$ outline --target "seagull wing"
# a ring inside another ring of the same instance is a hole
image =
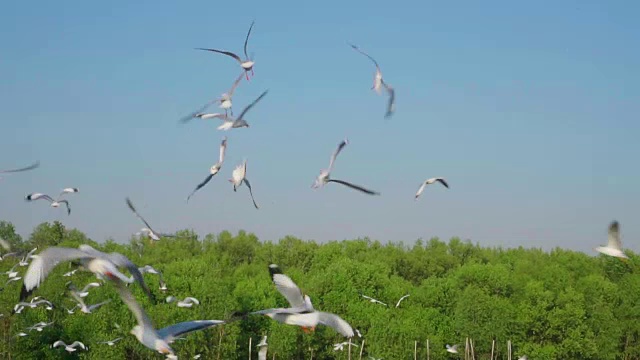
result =
[[[221,141],[219,153],[219,163],[221,166],[224,161],[227,145],[227,139],[226,135],[222,141]]]
[[[0,173],[9,173],[26,171],[34,169],[38,167],[39,167],[40,163],[41,162],[37,161],[33,164],[23,168],[6,170],[1,170]]]
[[[376,60],[372,57],[363,51],[358,47],[350,43],[348,44],[355,50],[369,58],[375,65],[378,71],[380,71],[380,68]]]
[[[199,114],[214,103],[219,101],[218,99],[214,99],[214,100],[208,102],[196,111],[186,116],[185,116],[178,121],[181,123],[186,123],[193,119]]]
[[[393,113],[395,110],[395,92],[394,88],[386,83],[386,82],[382,81],[382,83],[389,95],[389,99],[386,112],[385,114],[385,118],[389,118]]]
[[[75,348],[76,346],[80,346],[82,349],[86,349],[86,347],[83,343],[79,341],[77,341],[73,342],[70,346],[69,344],[70,347]]]
[[[337,157],[344,147],[348,144],[348,140],[345,139],[339,144],[337,148],[334,152],[331,157],[330,162],[328,169],[328,172],[331,172],[335,161]]]
[[[189,200],[195,193],[196,192],[203,187],[213,178],[214,174],[211,174],[207,176],[204,181],[197,185],[195,189],[192,192],[187,198],[187,201],[190,201]]]
[[[153,325],[145,312],[136,300],[132,293],[128,289],[125,284],[125,283],[119,280],[115,280],[114,282],[116,290],[119,294],[124,303],[127,305],[135,317],[139,325],[144,329],[153,330]]]
[[[334,314],[323,312],[318,312],[318,322],[324,325],[328,326],[332,328],[345,337],[350,338],[354,336],[353,328],[344,320],[338,316]]]
[[[396,305],[396,308],[398,308],[401,302],[406,298],[410,296],[409,294],[407,295],[406,295],[400,298]]]
[[[67,346],[66,343],[63,342],[65,341],[59,340],[55,342],[54,341],[53,347],[55,348],[61,345],[66,347]]]
[[[53,198],[52,198],[48,195],[40,193],[33,193],[28,195],[24,198],[28,201],[34,201],[39,199],[43,199],[47,200],[52,203],[53,202],[54,202]]]
[[[290,277],[282,273],[280,268],[275,264],[270,264],[269,267],[269,271],[271,275],[273,282],[277,289],[287,300],[292,308],[301,308],[305,306],[304,296],[301,290]]]
[[[76,291],[72,290],[70,292],[71,295],[78,304],[79,307],[86,307],[86,305],[83,300],[78,294]]]
[[[622,244],[620,239],[619,224],[617,221],[613,221],[609,226],[608,235],[608,247],[620,250],[622,249]]]
[[[256,21],[252,21],[252,23],[249,29],[245,40],[244,47],[244,52],[245,56],[247,59],[249,58],[247,54],[247,45],[250,34],[253,26],[255,22]]]
[[[357,185],[355,185],[345,181],[334,179],[329,179],[328,182],[333,182],[341,184],[370,195],[380,195],[380,193],[375,191],[370,190]]]
[[[231,99],[235,90],[241,81],[243,77],[245,74],[244,70],[235,81],[231,88],[227,94],[229,98],[230,99]]]
[[[20,296],[21,301],[30,295],[33,289],[38,287],[52,269],[61,262],[76,259],[87,258],[87,259],[92,257],[85,252],[78,249],[59,247],[49,247],[38,255],[35,258],[30,264],[24,276],[24,281]]]
[[[260,209],[259,208],[255,201],[254,197],[252,193],[252,188],[247,178],[245,177],[243,180],[247,186],[249,190],[250,194],[253,204],[256,209]]]
[[[86,292],[89,289],[93,287],[97,287],[101,286],[100,283],[96,282],[94,282],[87,284],[82,290],[82,292]]]
[[[67,211],[68,215],[70,215],[71,211],[69,204],[70,203],[66,200],[61,200],[57,202],[61,204],[63,203],[65,204]]]
[[[133,277],[140,285],[147,296],[155,303],[155,296],[151,292],[149,288],[145,282],[142,273],[138,269],[136,265],[132,262],[125,256],[119,253],[112,252],[114,253],[103,254],[107,257],[106,258],[117,266],[126,268],[130,272]]]
[[[265,90],[261,95],[250,104],[242,110],[242,111],[235,121],[238,121],[244,118],[242,117],[256,104],[269,92],[269,90]]]
[[[111,300],[108,300],[95,304],[92,305],[88,308],[90,312],[97,308],[102,306],[110,302],[111,302]]]
[[[415,195],[415,199],[417,199],[423,192],[424,191],[427,184],[426,180],[425,182],[422,183],[417,192]]]
[[[449,186],[445,179],[443,178],[436,178],[435,181],[439,182],[447,188],[449,188]]]
[[[190,332],[209,328],[224,323],[224,321],[218,320],[199,320],[195,321],[189,321],[183,322],[160,329],[157,332],[159,337],[163,339],[168,343],[172,342],[175,338],[183,334]]]
[[[153,230],[146,220],[138,213],[131,201],[127,196],[126,201],[126,202],[131,211],[144,223],[147,227],[148,228],[153,231]]]
[[[215,49],[203,48],[197,48],[195,49],[201,50],[214,52],[224,54],[228,56],[232,57],[235,59],[240,63],[242,63],[242,59],[237,55],[233,53],[228,51],[224,51]]]

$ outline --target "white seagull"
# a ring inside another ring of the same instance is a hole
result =
[[[110,346],[116,345],[114,344],[122,339],[122,338],[118,337],[120,338],[115,338],[117,339],[107,341],[99,342],[99,344],[106,344]]]
[[[245,159],[241,165],[236,166],[232,173],[232,178],[227,181],[232,182],[234,192],[236,192],[238,187],[245,183],[249,190],[251,198],[255,208],[260,209],[256,203],[252,193],[252,189],[251,185],[249,181],[246,177],[247,160]]]
[[[229,112],[233,116],[232,104],[232,100],[233,94],[236,88],[241,80],[244,73],[243,71],[234,83],[231,89],[227,93],[223,93],[220,98],[217,98],[207,103],[196,111],[184,117],[180,121],[181,123],[185,123],[195,118],[206,119],[217,118],[221,118],[223,119],[227,117]],[[204,110],[216,102],[220,102],[220,108],[225,110],[225,114],[219,113],[203,113]]]
[[[620,238],[620,234],[619,223],[615,220],[610,223],[608,231],[608,244],[605,246],[600,246],[595,248],[596,251],[601,253],[607,255],[619,258],[624,261],[628,261],[628,257],[622,250],[622,243]]]
[[[248,56],[247,51],[247,45],[250,34],[255,21],[253,21],[250,27],[245,40],[244,46],[244,50],[245,60],[241,59],[239,56],[232,52],[206,48],[197,48],[198,50],[202,50],[215,52],[219,53],[224,54],[233,58],[240,63],[240,66],[244,69],[247,80],[249,80],[248,72],[251,71],[252,76],[254,75],[253,68],[255,62]]]
[[[384,87],[387,92],[389,96],[389,100],[386,113],[385,114],[385,118],[389,118],[395,110],[395,91],[392,86],[391,86],[384,81],[382,75],[379,65],[375,59],[368,54],[363,51],[358,47],[352,44],[349,44],[352,48],[367,57],[373,62],[376,67],[376,72],[374,77],[374,81],[373,85],[371,89],[375,90],[379,94],[381,94],[381,88]]]
[[[111,302],[111,300],[107,300],[99,303],[88,306],[85,303],[82,298],[76,292],[72,291],[71,290],[71,294],[74,299],[78,304],[81,312],[88,314],[92,313],[94,310],[110,302]]]
[[[55,208],[59,207],[63,202],[66,206],[68,215],[70,215],[71,211],[69,204],[67,200],[61,200],[62,196],[68,193],[76,193],[79,191],[78,188],[66,188],[62,190],[62,191],[55,200],[48,195],[41,193],[31,193],[24,198],[28,201],[34,201],[40,199],[46,200],[50,202],[50,206]]]
[[[262,337],[261,341],[257,346],[259,349],[258,356],[258,360],[266,360],[267,358],[268,345],[267,342],[267,337],[266,335]]]
[[[62,275],[65,277],[69,277],[75,274],[78,270],[79,269],[75,269],[71,271],[64,274]]]
[[[396,308],[398,308],[401,302],[405,299],[411,295],[409,294],[402,296],[398,301],[396,305]]]
[[[446,344],[446,351],[450,353],[458,353],[458,349],[457,351],[458,346],[457,344],[452,346],[448,344]]]
[[[350,338],[354,336],[353,328],[344,320],[335,314],[322,312],[315,310],[308,295],[304,295],[300,289],[288,276],[284,275],[276,264],[270,264],[269,269],[273,282],[277,289],[287,300],[291,307],[289,308],[278,308],[262,310],[250,313],[253,314],[265,315],[281,323],[302,327],[305,332],[309,330],[313,331],[318,324],[321,324],[332,328],[345,337]]]
[[[220,145],[219,152],[219,159],[217,163],[210,168],[210,172],[208,176],[199,184],[196,187],[187,198],[187,202],[196,192],[207,184],[220,170],[223,164],[227,146],[227,137],[225,136],[222,141]]]
[[[135,317],[138,324],[130,331],[143,345],[162,354],[175,355],[174,352],[169,345],[176,337],[189,332],[209,328],[225,322],[218,320],[203,320],[183,322],[160,329],[156,330],[145,312],[137,302],[132,294],[123,283],[119,281],[114,281],[115,287],[123,301],[129,308]]]
[[[251,103],[243,109],[239,116],[235,119],[227,116],[223,117],[219,117],[224,121],[217,129],[226,131],[230,129],[235,128],[250,127],[248,123],[244,119],[244,115],[256,104],[265,96],[266,96],[269,90],[265,90],[262,94]]]
[[[15,271],[15,268],[20,265],[18,263],[14,264],[12,268],[8,271],[3,274],[9,275],[8,276],[9,279],[14,278],[16,278],[18,275],[19,274],[18,271]]]
[[[193,297],[186,297],[185,299],[178,302],[177,301],[177,306],[180,307],[191,307],[195,304],[198,305],[200,304],[199,300]]]
[[[53,324],[54,323],[53,321],[49,323],[43,322],[41,322],[37,323],[30,327],[26,329],[30,331],[35,330],[39,332],[42,332],[44,328]]]
[[[371,297],[367,296],[363,294],[361,294],[362,297],[368,300],[370,301],[368,302],[380,304],[388,307],[388,304],[385,303]]]
[[[345,346],[351,345],[352,346],[357,347],[359,346],[349,341],[346,342],[338,343],[334,344],[334,351],[343,351]]]
[[[93,287],[97,287],[101,286],[101,284],[97,282],[92,282],[88,284],[80,291],[78,291],[74,284],[72,283],[71,282],[69,287],[72,293],[74,293],[78,296],[82,298],[86,297],[89,293],[89,289]],[[133,277],[131,277],[131,281],[133,282]]]
[[[28,266],[29,264],[29,260],[34,258],[34,256],[33,254],[37,251],[38,247],[35,247],[35,248],[31,250],[20,260],[19,265],[20,266]]]
[[[337,149],[334,152],[331,157],[330,162],[328,169],[321,170],[312,187],[312,188],[316,189],[321,187],[330,182],[338,183],[370,195],[380,195],[380,193],[362,187],[342,180],[332,179],[330,178],[330,174],[333,168],[334,163],[338,155],[344,147],[348,144],[348,140],[346,139],[339,144]]]
[[[132,212],[148,227],[141,229],[141,232],[146,233],[152,240],[159,241],[161,237],[175,237],[175,235],[160,233],[154,231],[146,220],[138,213],[130,199],[127,196],[126,201],[127,205]]]
[[[131,280],[119,271],[118,267],[126,268],[133,276],[137,282],[141,285],[147,296],[154,301],[154,297],[145,283],[143,278],[137,267],[127,258],[123,255],[115,252],[109,253],[103,253],[86,244],[82,244],[77,249],[73,248],[59,247],[49,247],[35,257],[24,276],[24,282],[21,291],[20,300],[23,300],[30,295],[33,290],[38,287],[52,269],[60,263],[64,261],[79,260],[81,267],[94,273],[99,278],[103,279],[107,278],[112,280],[119,279],[126,282],[131,282]]]
[[[447,188],[449,188],[449,186],[445,179],[441,177],[434,177],[436,178],[431,178],[424,181],[419,188],[416,194],[414,199],[417,200],[420,195],[422,194],[428,184],[429,185],[438,182],[440,183]]]
[[[52,347],[55,348],[60,346],[64,346],[66,351],[70,353],[77,351],[76,347],[79,347],[83,349],[83,350],[87,350],[87,348],[82,342],[78,341],[73,342],[72,344],[68,345],[64,342],[61,340],[59,340],[54,343]]]

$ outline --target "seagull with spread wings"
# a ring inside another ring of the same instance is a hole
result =
[[[250,27],[245,40],[244,47],[244,52],[245,58],[244,60],[234,53],[227,51],[220,50],[216,49],[204,48],[197,48],[195,49],[209,51],[223,54],[231,57],[235,59],[240,65],[244,71],[246,76],[247,80],[249,80],[248,72],[251,71],[251,75],[254,75],[253,67],[255,63],[247,54],[247,45],[249,37],[255,21],[253,21]]]
[[[220,170],[223,164],[227,146],[227,137],[224,137],[220,145],[219,154],[219,158],[218,162],[211,167],[209,175],[199,184],[196,187],[192,192],[187,198],[187,202],[196,192],[207,184]]]
[[[72,344],[68,345],[63,341],[59,340],[53,343],[52,347],[55,348],[60,346],[64,346],[66,351],[70,353],[77,351],[76,347],[80,347],[81,349],[86,350],[88,349],[82,342],[78,341],[73,342]]]
[[[332,328],[343,336],[350,338],[354,336],[353,328],[344,320],[335,314],[317,311],[313,306],[309,295],[304,295],[300,289],[288,276],[284,275],[276,264],[270,264],[269,269],[274,284],[279,292],[286,298],[290,305],[290,308],[277,308],[262,310],[250,313],[253,314],[265,315],[281,323],[302,327],[305,332],[309,330],[313,331],[318,324],[321,324]]]
[[[62,196],[68,193],[76,193],[79,191],[78,188],[66,188],[62,190],[62,191],[55,200],[48,195],[41,193],[31,193],[25,197],[26,201],[34,201],[40,199],[46,200],[50,202],[50,206],[55,208],[59,207],[63,202],[66,206],[68,215],[70,215],[71,211],[68,200],[61,200]]]
[[[185,123],[190,121],[195,118],[206,119],[216,118],[220,118],[225,119],[230,113],[233,117],[232,100],[233,94],[235,90],[242,78],[243,72],[236,80],[231,88],[227,93],[223,93],[220,97],[208,102],[196,111],[180,119],[180,123]],[[219,113],[203,113],[204,109],[205,110],[214,103],[220,103],[219,107],[225,110],[225,114]]]
[[[159,241],[161,237],[175,237],[175,235],[160,233],[153,230],[149,224],[137,211],[130,199],[127,196],[126,201],[127,205],[132,212],[146,225],[146,228],[142,228],[141,231],[149,236],[152,240]]]
[[[380,304],[388,307],[388,304],[385,303],[371,297],[367,296],[363,294],[361,294],[361,298],[362,297],[368,300],[369,302],[374,303]]]
[[[374,76],[374,81],[373,85],[371,89],[376,91],[379,95],[383,86],[387,92],[389,96],[389,101],[387,106],[387,110],[385,114],[385,118],[389,118],[395,110],[395,89],[383,80],[382,73],[379,65],[375,59],[365,52],[360,49],[359,47],[349,43],[350,46],[355,50],[368,58],[372,61],[376,68],[376,72]]]
[[[624,261],[627,261],[629,257],[622,251],[622,243],[620,237],[620,226],[618,222],[614,220],[610,224],[608,230],[608,244],[605,246],[600,246],[595,248],[596,251],[606,255],[615,257],[619,258]]]
[[[380,193],[365,188],[342,180],[332,179],[330,178],[330,174],[333,168],[334,163],[337,157],[344,147],[348,144],[348,140],[346,139],[339,144],[337,148],[334,152],[331,157],[330,162],[328,169],[321,170],[312,187],[312,188],[316,189],[321,187],[330,182],[335,182],[370,195],[380,195]]]
[[[232,178],[228,180],[233,184],[233,189],[235,193],[238,187],[245,183],[249,190],[252,201],[255,208],[260,209],[256,203],[252,193],[252,188],[250,183],[246,177],[247,160],[245,159],[242,164],[237,166],[232,173]]]
[[[239,116],[235,119],[227,116],[223,117],[220,117],[224,122],[216,129],[226,131],[230,129],[235,128],[250,127],[248,123],[244,119],[245,114],[265,96],[268,94],[269,90],[265,90],[262,94],[251,103],[243,109]]]
[[[433,184],[433,183],[437,182],[441,183],[444,187],[449,188],[449,186],[445,179],[441,177],[434,177],[436,178],[431,178],[424,181],[419,188],[416,194],[414,199],[417,200],[419,196],[423,193],[427,185]]]

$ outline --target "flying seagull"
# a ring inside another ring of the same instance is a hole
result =
[[[38,167],[39,167],[40,163],[41,162],[37,161],[33,164],[23,168],[13,169],[4,170],[0,170],[0,174],[5,173],[10,173],[27,171],[32,170]],[[1,176],[0,179],[2,179]]]
[[[245,58],[244,60],[234,53],[227,51],[205,48],[197,48],[195,49],[209,51],[220,53],[229,56],[233,58],[240,63],[240,66],[244,69],[247,80],[249,80],[248,72],[251,71],[252,76],[254,75],[253,68],[255,62],[248,56],[247,51],[247,45],[250,34],[255,21],[253,21],[250,27],[245,40],[244,47],[244,52]]]
[[[368,302],[380,304],[388,307],[388,304],[385,303],[371,297],[367,296],[363,294],[361,294],[361,298],[362,297],[366,299],[370,301]]]
[[[329,182],[333,182],[338,183],[370,195],[380,195],[380,193],[362,187],[342,180],[332,179],[330,178],[330,174],[333,168],[334,163],[338,155],[344,147],[348,144],[348,140],[344,139],[338,146],[338,147],[332,155],[330,161],[328,169],[321,170],[312,187],[313,189],[319,188],[323,186]]]
[[[97,287],[101,286],[101,284],[97,282],[92,282],[84,286],[84,288],[80,291],[76,288],[74,284],[70,282],[70,286],[69,287],[71,292],[76,294],[77,296],[82,298],[87,297],[89,293],[88,290],[93,287]],[[133,282],[133,276],[131,281]]]
[[[134,326],[130,333],[137,337],[139,342],[148,348],[157,351],[162,354],[175,356],[174,352],[169,345],[177,337],[183,334],[194,331],[209,328],[224,323],[224,321],[216,320],[200,320],[183,322],[160,329],[156,330],[142,307],[138,304],[133,295],[121,281],[114,281],[115,287],[123,301],[129,308],[135,317],[138,324]]]
[[[63,341],[59,340],[55,342],[54,343],[52,347],[55,348],[60,346],[64,346],[66,351],[70,353],[77,351],[76,347],[79,347],[83,349],[83,350],[87,350],[87,348],[82,342],[78,341],[73,342],[72,344],[68,345]]]
[[[73,248],[59,247],[49,247],[35,257],[24,276],[24,282],[21,290],[20,299],[21,301],[28,297],[35,288],[39,287],[50,271],[60,263],[64,261],[79,260],[81,267],[96,274],[97,278],[119,279],[126,282],[133,282],[118,270],[118,267],[126,268],[133,276],[137,282],[141,285],[147,296],[154,302],[154,297],[145,283],[143,278],[137,267],[127,258],[123,255],[115,252],[109,253],[103,253],[86,244],[81,244],[77,249]]]
[[[284,275],[276,264],[270,264],[269,269],[273,282],[277,289],[287,300],[291,307],[289,308],[278,308],[262,310],[250,313],[253,314],[265,315],[281,323],[302,327],[305,332],[309,330],[313,331],[318,324],[321,324],[332,328],[343,336],[350,338],[354,336],[353,328],[344,320],[335,314],[317,311],[313,306],[309,295],[304,295],[300,289],[288,276]]]
[[[398,301],[396,305],[396,308],[398,308],[401,302],[405,299],[411,295],[409,294],[402,296]]]
[[[256,104],[265,96],[266,96],[269,90],[265,90],[262,94],[251,103],[243,109],[238,117],[234,119],[234,118],[226,116],[224,117],[220,117],[224,122],[216,129],[226,131],[230,129],[235,128],[249,127],[249,125],[244,119],[244,115]]]
[[[197,185],[190,195],[187,197],[187,201],[200,189],[206,185],[219,171],[223,165],[227,144],[227,137],[225,136],[220,145],[219,155],[219,159],[217,163],[210,168],[210,174],[206,177],[204,181]]]
[[[193,297],[186,297],[185,299],[178,302],[177,305],[179,307],[191,307],[195,304],[198,305],[200,304],[199,300]]]
[[[106,344],[110,346],[112,346],[117,342],[121,340],[122,338],[118,337],[120,338],[117,338],[113,340],[106,341],[100,342],[97,343],[101,344]]]
[[[252,188],[249,181],[246,177],[246,170],[247,160],[245,159],[242,164],[237,166],[232,173],[232,178],[228,180],[233,184],[234,193],[236,192],[238,187],[242,185],[242,182],[246,184],[249,190],[251,198],[255,208],[257,209],[259,208],[254,199],[252,192]]]
[[[620,239],[620,227],[618,221],[615,220],[610,223],[608,231],[608,244],[605,246],[600,246],[595,248],[595,250],[603,254],[619,258],[624,261],[628,261],[628,257],[622,250],[622,243]]]
[[[91,313],[96,309],[110,302],[112,300],[107,300],[99,303],[88,306],[85,303],[81,297],[75,291],[71,291],[71,294],[74,299],[78,304],[81,311],[82,312],[86,314],[90,314]]]
[[[43,322],[41,322],[37,323],[32,326],[27,328],[26,330],[32,331],[35,330],[39,332],[42,332],[44,328],[53,324],[54,323],[53,321],[49,323]]]
[[[437,177],[435,178],[431,178],[424,181],[419,188],[416,194],[414,199],[417,200],[420,195],[422,194],[428,184],[429,185],[438,182],[440,183],[447,188],[449,188],[449,186],[445,179],[441,177]]]
[[[363,51],[358,47],[354,45],[349,43],[352,48],[370,59],[374,64],[376,68],[376,72],[374,77],[374,81],[373,85],[371,89],[375,90],[379,95],[383,86],[387,92],[389,96],[389,100],[386,113],[385,114],[385,118],[389,118],[395,110],[395,90],[388,84],[383,80],[382,73],[380,69],[379,65],[375,59],[368,54]]]
[[[450,353],[458,353],[458,349],[457,351],[458,346],[457,344],[452,346],[448,344],[446,344],[446,351]]]
[[[146,225],[146,228],[142,228],[140,231],[146,233],[152,240],[159,241],[161,237],[175,237],[175,235],[160,233],[153,230],[149,224],[137,211],[129,198],[127,196],[126,201],[127,205],[132,212]]]
[[[60,206],[63,202],[66,206],[68,215],[70,215],[71,211],[69,204],[67,200],[61,200],[61,198],[64,194],[71,193],[76,193],[79,191],[78,188],[66,188],[62,190],[62,191],[55,200],[48,195],[41,193],[31,193],[24,198],[28,201],[34,201],[40,199],[46,200],[50,202],[50,206],[56,208]]]

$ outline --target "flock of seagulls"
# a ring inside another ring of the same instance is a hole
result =
[[[236,313],[228,320],[211,319],[187,321],[157,329],[149,317],[128,288],[129,284],[138,284],[154,305],[157,301],[142,277],[144,273],[159,275],[160,291],[167,291],[167,286],[161,272],[149,264],[139,268],[123,254],[101,252],[88,245],[81,245],[77,248],[50,247],[35,255],[36,248],[23,255],[12,251],[8,241],[0,239],[0,245],[5,251],[0,257],[0,261],[13,257],[20,260],[7,273],[7,284],[23,280],[19,301],[14,307],[12,314],[20,314],[24,310],[42,306],[51,311],[55,307],[50,301],[37,297],[26,301],[54,268],[63,262],[71,261],[77,268],[64,274],[63,277],[71,277],[79,270],[92,272],[99,281],[112,283],[118,295],[134,316],[137,323],[130,332],[143,346],[174,359],[178,358],[170,345],[181,335],[244,319],[249,316],[265,316],[280,323],[298,327],[307,332],[312,332],[319,325],[329,327],[349,340],[334,345],[334,351],[341,351],[346,345],[358,347],[350,341],[356,335],[361,337],[360,332],[337,314],[320,311],[313,306],[310,296],[304,293],[293,280],[282,272],[278,265],[270,264],[268,269],[276,289],[288,302],[288,307],[258,310],[240,314]],[[268,94],[269,90],[263,91],[261,95],[243,109],[236,118],[233,112],[233,95],[245,76],[248,82],[254,74],[255,59],[247,53],[248,41],[255,22],[252,22],[244,42],[244,59],[230,51],[208,48],[196,49],[226,55],[236,60],[243,69],[228,91],[210,101],[196,111],[180,119],[179,123],[187,123],[196,118],[204,120],[217,119],[223,121],[216,129],[224,131],[250,127],[244,116]],[[381,193],[331,176],[338,156],[349,142],[344,138],[332,154],[327,168],[321,170],[311,187],[316,190],[331,182],[339,184],[368,195],[379,195]],[[87,305],[85,300],[91,289],[102,286],[101,282],[90,282],[79,291],[72,282],[67,282],[69,293],[76,305],[66,311],[71,315],[78,309],[85,314],[90,314],[105,306],[112,306],[109,300]],[[356,51],[371,60],[376,69],[371,89],[380,95],[384,87],[389,97],[384,118],[388,118],[395,112],[395,89],[384,80],[380,66],[374,58],[354,44],[348,44]],[[613,221],[609,227],[609,236],[607,245],[594,248],[597,252],[625,260],[629,259],[622,249],[619,222]],[[47,200],[53,209],[65,204],[69,216],[71,211],[68,200],[63,198],[69,194],[78,193],[78,188],[69,187],[63,189],[56,198],[43,193],[36,192],[26,195],[26,201]],[[259,209],[254,197],[252,187],[247,175],[247,159],[234,168],[229,180],[235,193],[244,183],[248,189],[254,208]],[[209,169],[209,173],[186,198],[187,202],[197,192],[211,182],[223,167],[228,140],[225,135],[220,144],[218,161]],[[127,196],[126,205],[145,225],[140,231],[154,241],[176,236],[157,232],[137,211],[131,200]],[[68,345],[60,340],[50,345],[54,348],[63,347],[69,354],[78,350],[89,351],[88,347],[78,340]],[[433,177],[422,182],[415,195],[415,201],[422,195],[428,185],[438,182],[448,189],[450,184],[442,177]],[[185,297],[182,301],[173,296],[167,296],[166,303],[176,302],[177,307],[190,308],[201,303],[194,297]],[[8,170],[0,170],[0,174],[16,173],[35,169],[41,164],[37,162],[26,167]],[[40,322],[24,330],[40,332],[54,322]],[[260,359],[266,359],[267,336],[258,344]],[[386,303],[366,295],[360,295],[369,302],[389,307]],[[203,112],[214,103],[225,112],[208,113]],[[114,347],[122,337],[99,343]],[[458,345],[447,345],[445,351],[456,354]],[[396,302],[396,309],[411,295],[407,293]],[[29,266],[22,278],[17,267]],[[16,337],[28,336],[28,332],[19,332]],[[527,360],[525,355],[519,360]],[[132,275],[126,276],[124,270]]]

